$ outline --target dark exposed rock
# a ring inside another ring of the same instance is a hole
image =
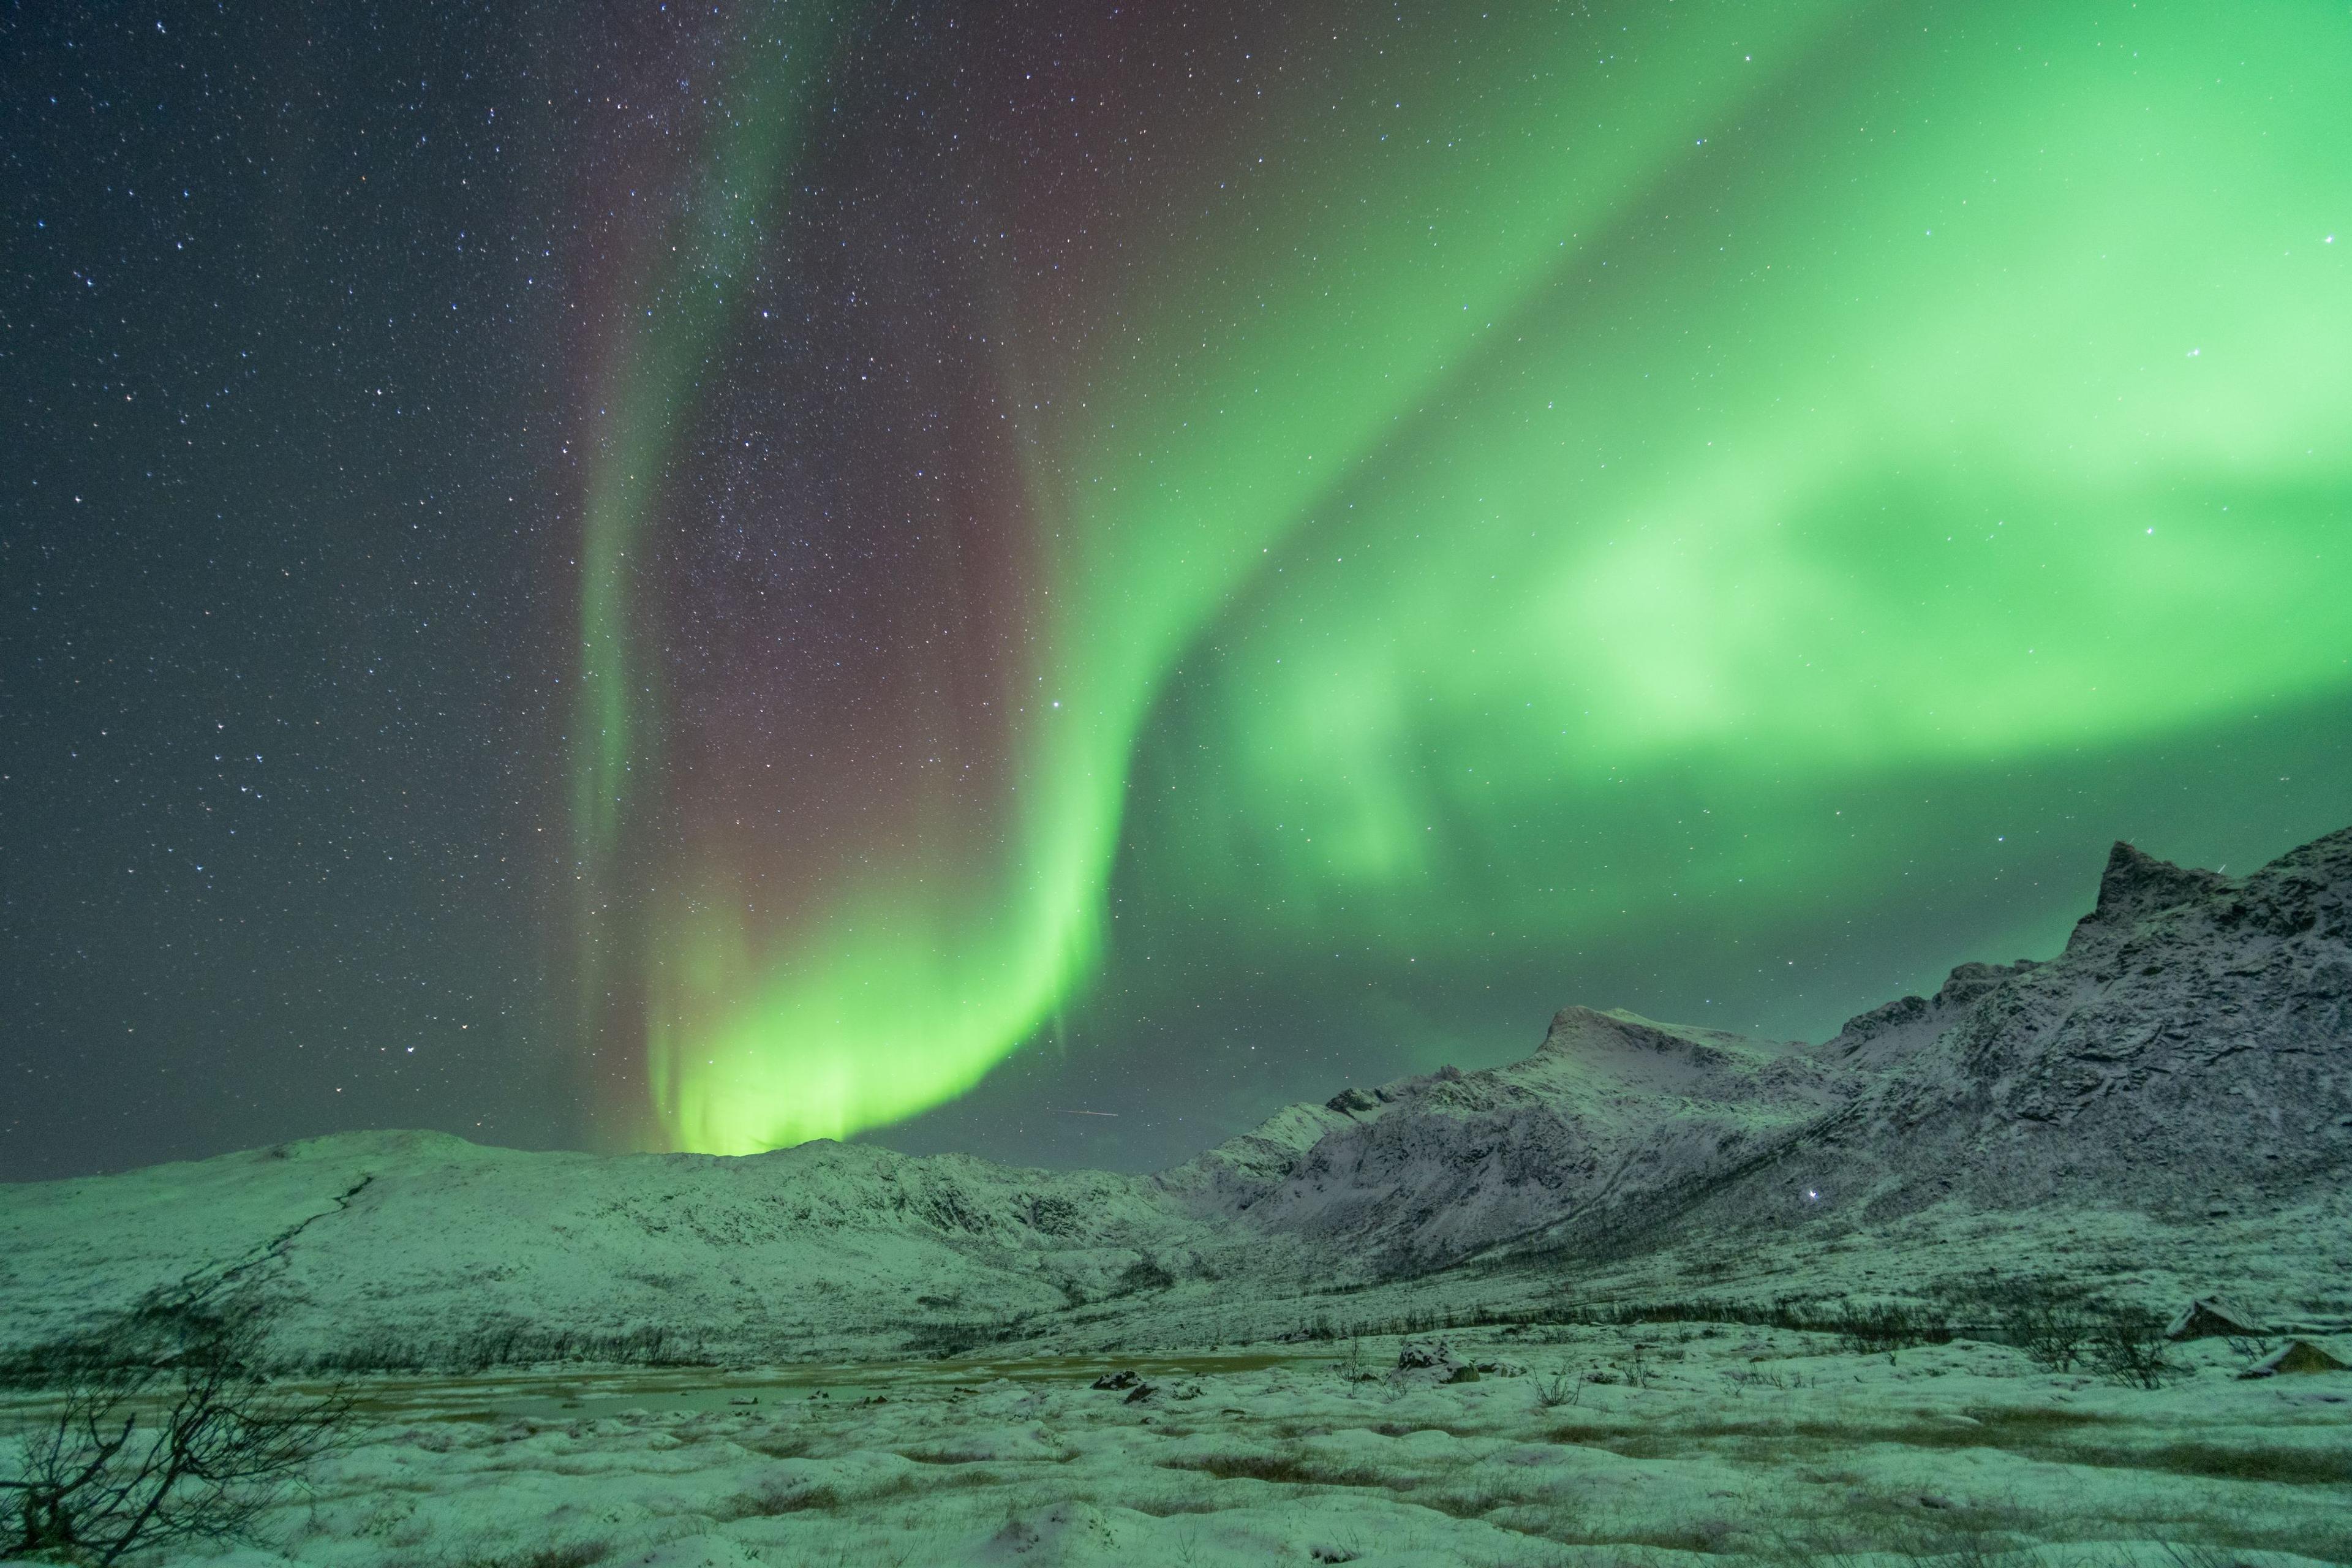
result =
[[[2139,920],[2193,901],[2228,885],[2228,879],[2215,872],[2178,867],[2149,856],[2125,841],[2116,842],[2102,877],[2095,910],[2091,919],[2122,921]]]
[[[1407,1341],[1401,1344],[1396,1363],[1396,1371],[1403,1373],[1429,1372],[1438,1373],[1440,1381],[1450,1381],[1466,1364],[1444,1340],[1432,1341]]]
[[[1921,1022],[1929,1016],[1932,1008],[1927,999],[1915,994],[1908,994],[1850,1019],[1828,1047],[1838,1057],[1850,1057],[1864,1046],[1891,1031]]]
[[[1933,1001],[1932,1008],[1948,1011],[1969,1005],[2005,980],[2032,972],[2041,965],[2032,959],[2020,959],[2007,965],[1983,963],[1966,963],[1955,967]]]
[[[2352,1366],[2307,1341],[2294,1338],[2238,1375],[2244,1379],[2255,1379],[2284,1374],[2305,1374],[2352,1371]]]
[[[2260,1333],[2250,1315],[2213,1298],[2200,1298],[2189,1302],[2166,1327],[2165,1338],[2176,1341],[2211,1337],[2254,1336]]]

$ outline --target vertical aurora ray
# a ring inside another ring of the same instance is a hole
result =
[[[641,765],[650,773],[659,769],[660,669],[646,649],[657,631],[639,574],[675,444],[698,396],[699,375],[719,342],[737,294],[778,214],[784,172],[807,132],[807,93],[843,36],[847,7],[839,12],[793,8],[735,43],[731,74],[713,106],[701,176],[683,198],[666,232],[643,246],[655,259],[644,295],[627,302],[604,348],[583,497],[578,625],[579,650],[571,750],[571,804],[580,939],[578,983],[583,1031],[593,1036],[607,1005],[611,942],[631,939],[607,931]]]
[[[1091,299],[1092,334],[985,333],[1014,422],[1040,607],[1000,731],[1008,779],[982,829],[958,805],[918,806],[788,929],[744,918],[749,882],[719,848],[688,847],[664,873],[679,894],[646,941],[651,1079],[667,1143],[730,1153],[886,1124],[966,1090],[1114,963],[1104,899],[1120,864],[1171,895],[1130,914],[1171,938],[1191,920],[1271,961],[1331,942],[1465,964],[1501,924],[1559,943],[1706,884],[1806,891],[1851,870],[1827,800],[1909,777],[2185,732],[2261,701],[2326,704],[2352,691],[2352,477],[2338,434],[2352,422],[2352,317],[2338,148],[2352,143],[2341,31],[2301,11],[1919,14],[1829,2],[1757,16],[1727,4],[1502,17],[1441,62],[1358,49],[1272,111],[1273,151],[1211,165],[1150,211],[1108,216],[1138,259]],[[629,640],[626,559],[713,317],[628,361],[642,420],[601,459],[583,617],[601,746],[574,779],[590,834],[608,836],[645,724]],[[1658,819],[1666,797],[1730,821],[1738,832]],[[2260,89],[2209,80],[2224,55]]]

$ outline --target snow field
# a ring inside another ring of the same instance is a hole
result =
[[[1857,1356],[1822,1335],[1732,1326],[1669,1324],[1450,1337],[1461,1355],[1519,1362],[1530,1374],[1442,1384],[1433,1373],[1393,1375],[1397,1340],[1343,1344],[1139,1365],[1155,1392],[1137,1403],[1065,1362],[866,1365],[815,1390],[816,1370],[370,1381],[374,1428],[273,1521],[276,1547],[181,1563],[474,1568],[589,1568],[590,1564],[1262,1563],[1680,1565],[1948,1563],[2189,1568],[2352,1562],[2352,1375],[2236,1381],[2237,1360],[2217,1341],[2178,1349],[2185,1375],[2154,1393],[2037,1372],[2008,1347],[1969,1342]]]

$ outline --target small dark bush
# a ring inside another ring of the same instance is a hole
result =
[[[533,1549],[508,1556],[472,1559],[466,1568],[590,1568],[611,1555],[613,1548],[609,1542],[598,1538]]]
[[[1175,1277],[1150,1253],[1146,1252],[1134,1263],[1122,1271],[1116,1284],[1114,1295],[1129,1295],[1149,1290],[1167,1289],[1175,1283]]]
[[[761,1487],[736,1499],[732,1510],[736,1517],[775,1517],[795,1512],[830,1510],[839,1506],[842,1500],[836,1490],[827,1486],[800,1484],[780,1479],[763,1483]]]
[[[2071,1371],[2084,1359],[2097,1322],[2094,1307],[2078,1290],[2045,1278],[1987,1276],[1962,1288],[1956,1295],[1964,1305],[1988,1320],[1997,1337],[2021,1350],[2038,1369],[2054,1373]]]
[[[2168,1358],[2163,1319],[2142,1310],[2117,1308],[2102,1314],[2091,1337],[2090,1351],[2093,1364],[2103,1376],[2129,1387],[2155,1390],[2180,1371]]]
[[[1948,1343],[1954,1335],[1943,1319],[1923,1309],[1899,1302],[1886,1302],[1860,1306],[1846,1302],[1832,1321],[1843,1347],[1854,1353],[1884,1353],[1923,1343]]]

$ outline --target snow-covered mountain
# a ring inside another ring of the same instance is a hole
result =
[[[2318,839],[2241,879],[2176,868],[2119,842],[2111,853],[2096,903],[2054,961],[1961,965],[1934,998],[1906,997],[1858,1016],[1816,1054],[1853,1075],[1836,1110],[1718,1167],[1662,1183],[1610,1217],[1563,1215],[1547,1239],[1567,1248],[1639,1246],[1661,1227],[1783,1222],[1805,1207],[1877,1223],[1947,1200],[1996,1211],[2060,1201],[2181,1218],[2254,1205],[2276,1206],[2341,1185],[2352,1173],[2352,829]]]
[[[1344,1090],[1321,1108],[1293,1107],[1247,1138],[1233,1141],[1162,1176],[1163,1186],[1190,1199],[1193,1210],[1358,1261],[1350,1274],[1403,1272],[1456,1259],[1575,1210],[1717,1166],[1727,1155],[1811,1122],[1836,1105],[1852,1075],[1824,1064],[1801,1045],[1766,1042],[1578,1006],[1559,1013],[1536,1055],[1507,1067],[1469,1073],[1448,1069],[1373,1089]]]
[[[747,1158],[521,1153],[416,1131],[347,1135],[85,1181],[0,1186],[0,1356],[62,1340],[138,1300],[219,1280],[259,1293],[288,1362],[446,1365],[577,1356],[626,1360],[695,1352],[756,1359],[961,1348],[1003,1335],[1009,1324],[1093,1321],[1173,1282],[1236,1300],[1416,1275],[1461,1262],[1624,1254],[1790,1225],[1873,1226],[1944,1203],[1983,1215],[2059,1203],[2176,1218],[2325,1194],[2352,1172],[2352,829],[2237,879],[2171,867],[2117,844],[2094,910],[2052,962],[1961,965],[1933,998],[1906,997],[1860,1016],[1823,1046],[1773,1043],[1570,1006],[1528,1060],[1475,1073],[1447,1070],[1297,1107],[1158,1177],[1034,1171],[824,1142]]]
[[[751,1157],[541,1153],[481,1147],[436,1132],[348,1134],[107,1177],[0,1189],[0,1352],[67,1336],[105,1312],[227,1274],[261,1292],[289,1360],[438,1365],[609,1352],[596,1359],[643,1359],[706,1352],[769,1357],[974,1339],[971,1330],[1116,1293],[1153,1251],[1179,1248],[1201,1231],[1139,1179],[1092,1172],[1020,1171],[956,1155],[923,1159],[828,1141]]]

